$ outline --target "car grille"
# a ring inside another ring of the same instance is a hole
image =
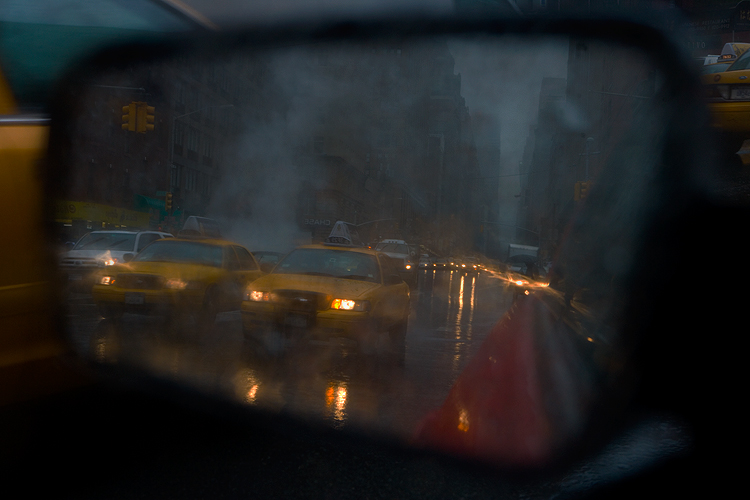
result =
[[[129,273],[127,274],[119,274],[116,279],[115,283],[119,288],[133,289],[154,290],[163,288],[164,279],[161,276],[145,274],[133,274]]]
[[[84,270],[89,270],[92,268],[97,268],[98,264],[97,259],[93,258],[63,258],[60,263],[62,269],[69,270],[73,270],[77,269]]]
[[[328,306],[329,299],[327,295],[321,293],[293,290],[278,290],[276,292],[285,310],[310,313],[321,310],[325,310]]]

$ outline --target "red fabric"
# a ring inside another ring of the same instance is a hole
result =
[[[540,323],[551,326],[554,322],[548,309],[532,295],[521,299],[495,326],[482,345],[478,354],[469,364],[456,381],[442,407],[430,414],[420,423],[416,435],[416,444],[457,454],[517,465],[540,464],[551,456],[554,435],[544,404],[543,385],[540,380],[538,348],[534,330]]]

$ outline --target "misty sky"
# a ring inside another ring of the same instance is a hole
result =
[[[477,111],[497,115],[501,122],[501,175],[517,174],[530,126],[536,123],[542,77],[566,78],[568,54],[568,39],[558,39],[534,41],[525,38],[523,42],[504,38],[486,45],[486,49],[479,49],[475,42],[450,43],[451,51],[455,59],[455,71],[462,75],[461,90],[471,114]],[[519,185],[517,177],[502,177],[500,187],[501,221],[515,222],[515,207],[518,201]]]

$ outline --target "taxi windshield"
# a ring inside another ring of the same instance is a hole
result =
[[[386,243],[381,243],[376,246],[376,250],[384,252],[397,253],[404,254],[408,254],[409,252],[408,246],[404,244]]]
[[[115,233],[89,233],[80,239],[73,250],[108,250],[127,251],[133,249],[135,240],[135,234]]]
[[[746,70],[746,69],[750,68],[750,51],[747,51],[737,58],[735,61],[727,70],[728,71]]]
[[[184,241],[158,241],[148,246],[135,257],[132,261],[139,262],[163,262],[186,263],[196,264],[217,267],[221,267],[222,263],[222,247],[203,243]]]
[[[298,249],[289,254],[274,270],[273,274],[298,274],[333,277],[373,282],[380,282],[380,274],[375,256],[357,252],[342,250],[314,249]]]

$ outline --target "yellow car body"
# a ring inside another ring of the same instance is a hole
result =
[[[705,97],[711,112],[712,126],[731,138],[734,143],[740,143],[746,139],[750,139],[750,52],[746,49],[750,48],[750,44],[728,44],[720,57],[733,59],[733,63],[724,71],[701,75],[701,79],[705,92]]]
[[[13,214],[2,218],[0,233],[9,237],[8,244],[0,245],[0,260],[3,264],[0,276],[0,405],[30,399],[79,384],[83,379],[62,361],[68,349],[56,326],[55,314],[57,301],[54,262],[45,232],[45,191],[44,178],[40,174],[40,163],[46,154],[48,130],[46,119],[20,111],[2,72],[0,72],[0,195],[8,207],[13,207]]]
[[[408,284],[399,277],[397,270],[385,254],[364,248],[342,246],[312,245],[298,248],[283,259],[271,273],[257,280],[247,289],[241,306],[243,329],[248,337],[260,332],[272,330],[286,334],[321,339],[342,337],[360,341],[370,340],[369,336],[389,332],[392,341],[402,342],[408,320],[410,294]],[[348,278],[344,269],[340,272],[318,266],[301,269],[289,265],[302,252],[322,252],[328,263],[350,259],[366,259],[374,265],[367,276],[351,274]]]
[[[747,134],[750,139],[750,69],[744,70],[728,71],[712,74],[702,75],[701,79],[704,86],[711,114],[712,125],[724,132]]]
[[[713,74],[706,74],[701,76],[701,81],[703,85],[711,116],[711,124],[720,134],[724,143],[722,147],[726,154],[736,154],[744,165],[750,165],[750,66],[750,52],[746,52],[726,71]]]
[[[239,309],[240,301],[246,286],[263,274],[257,262],[247,249],[230,241],[214,239],[171,238],[153,242],[128,263],[114,265],[100,272],[97,284],[92,289],[93,299],[104,316],[117,317],[126,312],[149,313],[169,313],[174,311],[185,314],[195,312],[211,320],[218,312]]]

